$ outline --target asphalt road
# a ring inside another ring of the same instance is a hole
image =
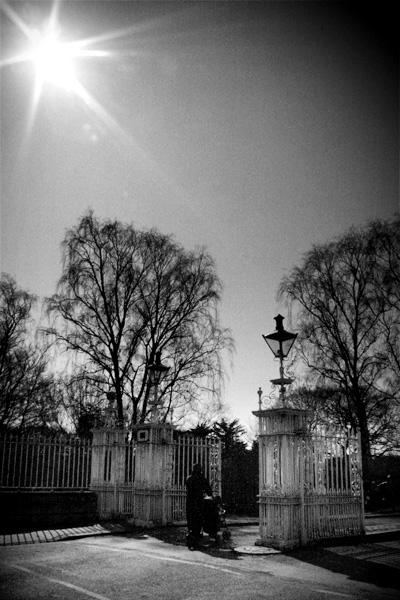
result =
[[[60,600],[85,600],[92,598],[99,600],[192,600],[259,600],[269,598],[291,600],[352,599],[369,600],[398,599],[399,592],[380,582],[378,586],[372,582],[361,581],[351,575],[333,571],[291,555],[277,554],[265,556],[238,555],[230,551],[190,551],[184,547],[169,544],[149,536],[138,535],[133,537],[104,536],[50,543],[0,548],[0,599],[5,600],[55,599]]]

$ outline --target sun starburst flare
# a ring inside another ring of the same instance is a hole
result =
[[[87,89],[80,79],[82,63],[91,59],[102,60],[108,57],[114,59],[118,57],[114,51],[107,49],[107,45],[115,39],[133,37],[135,33],[139,36],[143,25],[132,25],[122,29],[105,32],[97,36],[75,41],[68,40],[59,23],[59,8],[61,0],[54,0],[49,16],[40,27],[31,25],[23,20],[13,8],[5,2],[0,5],[0,9],[25,37],[25,43],[17,53],[0,61],[1,68],[22,63],[32,65],[34,72],[34,82],[24,139],[20,148],[23,154],[29,145],[29,141],[35,121],[39,105],[45,101],[45,91],[56,88],[77,97],[93,117],[94,121],[89,127],[98,132],[106,131],[110,133],[112,142],[119,148],[128,150],[131,157],[135,158],[138,164],[157,177],[163,184],[175,186],[165,174],[149,152],[138,144],[132,136],[102,104],[97,97]],[[89,138],[93,143],[99,140],[99,133],[93,133]],[[134,56],[131,50],[130,57]]]
[[[3,67],[20,63],[31,63],[35,73],[35,80],[28,129],[31,129],[40,100],[47,86],[60,88],[76,95],[91,109],[99,120],[119,134],[123,130],[112,117],[90,93],[79,80],[77,69],[80,60],[91,58],[103,58],[113,55],[110,51],[90,47],[97,43],[98,39],[88,39],[77,41],[65,41],[62,37],[62,33],[58,21],[58,10],[59,2],[55,1],[49,19],[41,28],[31,27],[6,3],[2,4],[1,9],[27,38],[27,47],[21,52],[0,62],[0,66]],[[113,37],[120,36],[123,32],[117,32]]]

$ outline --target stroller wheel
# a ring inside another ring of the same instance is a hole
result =
[[[198,540],[192,534],[188,534],[186,537],[187,545],[190,550],[194,550],[197,545],[198,547]]]

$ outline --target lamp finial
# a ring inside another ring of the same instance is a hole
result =
[[[276,330],[279,331],[283,331],[283,322],[284,318],[282,315],[278,314],[274,319],[276,322]]]

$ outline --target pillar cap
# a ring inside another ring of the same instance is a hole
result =
[[[310,409],[303,409],[284,407],[277,407],[275,408],[267,409],[259,411],[252,411],[252,414],[258,417],[264,417],[276,414],[299,415],[307,417],[313,417],[314,411]]]
[[[158,422],[156,423],[148,422],[149,421],[142,423],[137,423],[132,426],[133,431],[145,429],[162,429],[169,428],[175,430],[176,426],[170,423],[166,423]]]

